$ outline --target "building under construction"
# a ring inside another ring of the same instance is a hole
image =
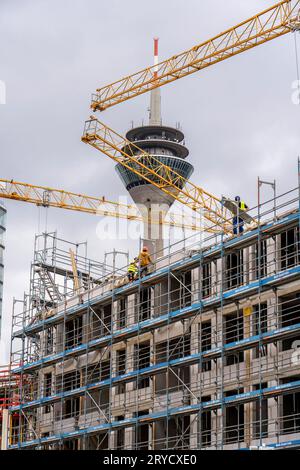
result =
[[[145,243],[152,254],[154,262],[146,273],[129,282],[127,275],[128,258],[121,264],[116,262],[117,251],[100,263],[88,258],[86,246],[59,239],[55,233],[45,233],[36,237],[28,294],[13,303],[11,360],[15,379],[11,380],[9,396],[15,397],[6,420],[5,445],[10,449],[130,450],[300,448],[300,180],[297,188],[263,203],[261,199],[261,180],[258,185],[258,206],[244,213],[228,211],[228,200],[219,200],[188,181],[192,171],[182,130],[162,125],[159,86],[188,74],[241,52],[299,28],[299,1],[291,10],[291,2],[285,1],[209,41],[209,47],[192,48],[192,66],[180,56],[173,56],[169,79],[165,69],[170,63],[158,65],[156,40],[155,46],[156,60],[154,68],[142,72],[143,83],[126,79],[122,99],[119,81],[107,88],[118,89],[114,97],[101,100],[101,89],[93,102],[94,110],[103,110],[116,100],[123,101],[149,85],[147,72],[151,73],[151,100],[149,125],[131,129],[125,140],[94,118],[86,123],[83,140],[117,161],[117,171],[136,204],[144,206]],[[215,224],[180,241],[164,245],[162,239],[162,223],[174,199],[184,203]],[[41,205],[51,205],[49,190]],[[13,192],[9,198],[27,200]],[[195,61],[201,53],[205,55],[200,65]],[[124,144],[119,147],[114,141],[115,136]]]
[[[31,292],[24,302],[15,303],[12,337],[13,349],[12,361],[21,365],[15,371],[20,376],[18,393],[21,404],[10,408],[10,414],[20,413],[20,421],[10,429],[9,447],[47,449],[232,449],[266,445],[272,447],[300,447],[300,384],[299,365],[300,315],[299,188],[275,200],[277,206],[257,214],[257,227],[237,237],[213,234],[201,239],[199,234],[165,249],[163,256],[157,259],[153,271],[145,277],[128,284],[122,271],[99,273],[102,268],[90,260],[76,256],[80,291],[74,290],[74,279],[68,249],[61,249],[59,240],[52,234],[43,234],[44,247],[36,251],[31,276]]]
[[[49,233],[37,236],[31,272],[30,291],[23,300],[14,302],[11,363],[20,365],[13,371],[19,378],[14,394],[20,403],[10,408],[10,414],[21,418],[10,422],[8,448],[65,449],[245,449],[261,447],[300,447],[300,315],[299,184],[298,188],[248,211],[253,224],[236,236],[217,226],[208,233],[199,232],[179,242],[163,247],[161,225],[155,220],[158,236],[152,246],[154,264],[146,275],[128,283],[126,264],[122,269],[116,262],[116,252],[102,263],[87,259],[86,245],[74,245]],[[149,125],[129,131],[128,136],[159,158],[190,175],[192,167],[185,159],[188,154],[181,131],[150,121]],[[151,208],[152,194],[156,203],[165,203],[165,198],[151,188],[151,184],[117,167],[123,182],[135,201]],[[160,93],[156,89],[152,94],[151,114],[160,116]],[[144,223],[149,234],[148,211]]]

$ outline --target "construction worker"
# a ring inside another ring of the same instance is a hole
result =
[[[148,272],[148,268],[150,264],[153,264],[153,262],[151,258],[149,253],[149,249],[147,247],[143,247],[138,259],[139,259],[140,273],[141,277],[147,274]]]
[[[138,259],[136,258],[131,262],[128,268],[128,276],[129,282],[133,282],[136,278],[138,271],[137,263]]]
[[[233,228],[234,235],[240,234],[244,232],[244,220],[238,215],[233,218]],[[243,200],[241,200],[240,196],[236,196],[235,199],[235,201],[240,211],[245,211],[249,208]]]

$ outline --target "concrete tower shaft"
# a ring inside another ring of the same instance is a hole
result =
[[[129,144],[123,150],[135,155],[139,159],[143,160],[142,150],[152,155],[166,165],[187,179],[190,177],[194,170],[192,165],[186,161],[189,152],[185,145],[184,139],[184,135],[179,129],[162,125],[161,106],[161,100],[160,87],[151,91],[149,125],[134,128],[127,132],[126,138],[140,148],[142,152]],[[139,208],[144,220],[144,238],[155,243],[148,244],[157,253],[163,249],[163,226],[159,223],[164,220],[170,208],[174,201],[174,199],[156,188],[152,185],[118,163],[116,170],[130,195]],[[158,39],[154,39],[154,64],[158,65]],[[134,168],[134,163],[129,164]]]

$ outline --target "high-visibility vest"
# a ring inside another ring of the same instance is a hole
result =
[[[240,204],[240,209],[245,211],[246,209],[246,205],[244,201],[241,201]]]
[[[129,265],[128,269],[128,273],[136,273],[138,271],[136,265],[132,263],[132,264]]]

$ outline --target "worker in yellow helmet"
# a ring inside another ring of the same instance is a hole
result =
[[[138,271],[137,262],[138,262],[138,258],[135,258],[134,261],[132,261],[128,267],[128,270],[127,270],[129,282],[132,282],[136,279]]]
[[[147,247],[143,247],[143,248],[139,256],[140,273],[141,277],[147,274],[148,272],[148,268],[150,264],[153,264],[153,262],[149,253],[149,249]]]
[[[240,234],[244,232],[244,221],[241,217],[237,216],[236,215],[233,219],[233,229],[234,235]],[[240,196],[236,196],[235,199],[235,201],[238,207],[241,211],[245,211],[249,208],[243,200],[241,200]]]

